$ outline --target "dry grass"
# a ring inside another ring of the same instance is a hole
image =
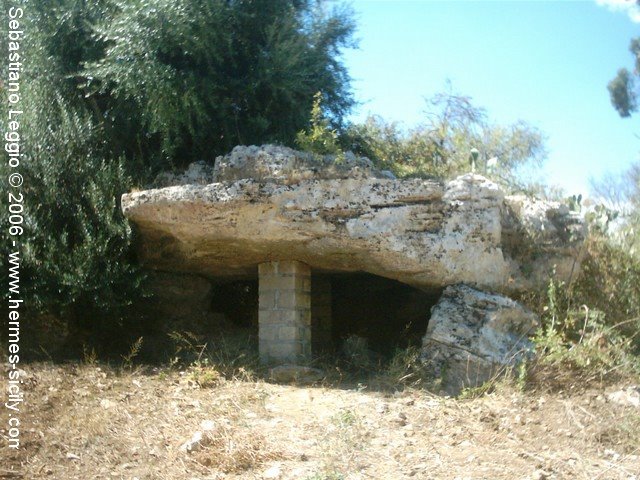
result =
[[[258,380],[227,379],[218,375],[213,383],[193,380],[211,374],[207,370],[195,371],[117,369],[96,365],[55,365],[41,364],[27,367],[23,418],[22,449],[16,453],[2,448],[0,478],[73,480],[114,479],[162,480],[263,479],[266,472],[284,480],[421,479],[590,479],[627,480],[640,478],[640,418],[638,409],[609,402],[606,392],[614,387],[589,387],[567,384],[564,390],[523,392],[506,384],[496,386],[491,393],[467,400],[438,397],[421,390],[409,388],[397,393],[371,392],[369,388],[301,387],[269,384]],[[197,430],[204,433],[200,447],[188,454],[180,448]],[[214,428],[203,430],[203,421]]]
[[[211,469],[225,473],[240,473],[261,467],[270,461],[281,460],[286,457],[261,432],[257,432],[247,429],[235,428],[229,425],[222,425],[216,427],[213,431],[205,433],[202,444],[202,449],[194,455],[194,460],[202,465]]]

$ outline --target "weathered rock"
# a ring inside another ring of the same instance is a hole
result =
[[[448,393],[457,394],[462,388],[477,386],[488,380],[505,366],[513,366],[531,350],[531,343],[527,337],[535,331],[540,322],[535,315],[511,299],[498,295],[482,292],[464,285],[446,287],[439,302],[433,307],[427,332],[423,340],[423,361],[438,376],[442,378],[444,388]]]
[[[209,432],[214,430],[216,426],[216,423],[212,420],[202,420],[200,424],[200,428],[201,428],[203,432]]]
[[[190,164],[185,172],[181,174],[176,174],[168,172],[164,172],[158,175],[153,183],[154,187],[158,188],[170,186],[196,184],[197,185],[206,185],[214,182],[216,178],[213,166],[209,165],[202,161]]]
[[[628,386],[630,387],[613,392],[607,393],[607,398],[611,401],[618,404],[626,406],[630,406],[640,408],[640,386]]]
[[[273,465],[264,471],[262,475],[262,478],[266,480],[267,479],[277,479],[281,478],[282,473],[280,464],[278,463]]]
[[[512,282],[521,282],[513,287],[517,290],[525,290],[537,287],[545,282],[554,270],[559,277],[568,280],[577,275],[580,267],[581,248],[586,232],[584,223],[578,213],[572,211],[565,205],[533,198],[523,195],[505,196],[502,223],[502,247],[506,257],[510,259],[513,271],[511,276]]]
[[[201,449],[203,442],[203,433],[200,431],[196,431],[189,440],[184,443],[180,446],[180,451],[186,453],[190,453]]]
[[[320,155],[297,151],[286,147],[271,145],[262,146],[237,146],[227,155],[216,158],[214,170],[215,182],[231,182],[250,178],[262,183],[294,184],[306,180],[320,180],[369,177],[370,178],[389,178],[389,172],[377,171],[370,160],[347,153],[339,159],[332,155]]]
[[[258,263],[282,259],[295,259],[325,272],[362,271],[397,280],[418,287],[442,287],[457,282],[499,291],[521,290],[541,281],[537,273],[553,265],[573,265],[575,243],[565,235],[565,227],[580,225],[555,205],[536,202],[534,212],[516,197],[505,198],[499,187],[480,175],[467,174],[445,184],[431,180],[415,179],[398,180],[373,168],[368,160],[348,155],[337,164],[332,157],[320,157],[281,147],[237,147],[227,156],[218,158],[213,172],[201,164],[192,165],[184,176],[172,177],[176,186],[125,194],[122,200],[123,211],[141,232],[140,252],[143,262],[155,269],[193,273],[213,277],[255,277]],[[521,253],[531,249],[531,242],[542,251],[530,269],[521,262],[529,260]],[[544,229],[545,243],[525,233]],[[503,229],[508,234],[503,246]]]

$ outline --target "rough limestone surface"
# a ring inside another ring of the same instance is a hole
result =
[[[457,394],[462,388],[480,385],[507,366],[513,366],[532,350],[532,346],[528,338],[540,324],[537,316],[516,302],[503,296],[480,291],[465,285],[456,285],[447,287],[438,303],[433,307],[426,335],[423,339],[422,360],[433,373],[442,379],[443,387],[448,393]]]
[[[184,173],[177,174],[169,172],[164,172],[158,175],[153,183],[153,187],[160,188],[170,186],[195,184],[198,185],[206,185],[215,181],[216,176],[215,174],[214,167],[205,163],[205,162],[200,161],[190,164]]]
[[[570,210],[567,206],[558,202],[546,201],[523,195],[505,196],[502,220],[502,242],[505,256],[511,260],[513,270],[519,269],[522,275],[512,274],[512,281],[521,283],[513,288],[522,291],[536,288],[548,279],[550,273],[554,270],[559,277],[568,280],[577,275],[580,267],[581,247],[585,237],[585,225],[579,214]]]
[[[258,263],[285,259],[302,261],[320,272],[366,272],[400,281],[421,288],[442,287],[457,283],[466,283],[480,288],[508,292],[530,287],[537,279],[519,259],[529,246],[517,245],[517,235],[528,228],[538,229],[527,208],[517,208],[518,202],[505,196],[496,184],[479,175],[467,174],[446,183],[422,179],[399,179],[375,169],[369,160],[348,155],[337,163],[332,157],[319,157],[282,147],[268,146],[236,147],[230,154],[218,158],[213,169],[201,163],[191,166],[183,175],[166,175],[158,180],[157,185],[174,185],[126,194],[122,199],[123,213],[136,225],[140,235],[140,255],[146,265],[157,270],[187,272],[212,277],[256,277]],[[544,256],[551,250],[553,261],[572,261],[571,245],[563,237],[562,222],[555,222],[544,204],[536,211],[545,222],[554,225],[545,233],[554,241],[539,245],[536,269],[552,269]],[[503,245],[503,230],[512,234],[507,245]]]

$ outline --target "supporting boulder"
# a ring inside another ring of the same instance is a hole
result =
[[[537,316],[515,301],[500,295],[486,293],[464,285],[456,285],[447,287],[438,303],[433,307],[430,321],[423,343],[422,359],[437,377],[441,377],[444,390],[451,394],[458,394],[463,388],[479,386],[507,367],[514,366],[532,350],[532,345],[528,338],[540,324]]]

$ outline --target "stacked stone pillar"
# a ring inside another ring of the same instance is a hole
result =
[[[311,271],[309,266],[301,262],[288,260],[263,263],[259,265],[259,350],[261,362],[266,363],[303,363],[310,360],[311,356]]]

